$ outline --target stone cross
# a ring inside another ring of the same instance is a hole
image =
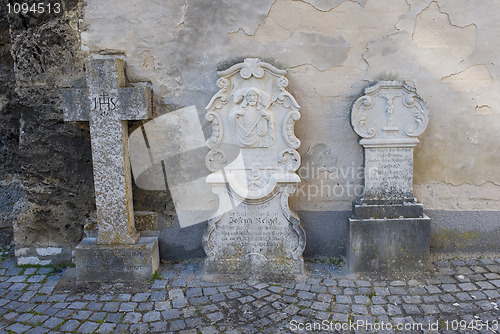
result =
[[[94,184],[98,226],[97,244],[135,244],[140,236],[135,229],[128,144],[128,131],[127,120],[141,120],[149,118],[151,114],[151,89],[146,85],[139,87],[126,87],[125,66],[125,58],[121,56],[94,55],[86,62],[87,82],[87,89],[72,89],[62,90],[64,121],[87,121],[90,125],[91,144],[93,165]]]

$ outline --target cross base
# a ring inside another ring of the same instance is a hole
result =
[[[145,280],[150,279],[159,266],[159,260],[158,237],[140,237],[136,244],[128,245],[123,244],[117,245],[109,245],[97,244],[96,238],[84,238],[75,249],[74,254],[74,262],[76,265],[76,279],[79,281],[118,281]]]

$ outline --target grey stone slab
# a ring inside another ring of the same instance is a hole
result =
[[[403,308],[406,313],[406,314],[415,315],[421,314],[421,312],[418,306],[413,304],[403,304]]]
[[[84,308],[85,308],[88,303],[86,302],[74,302],[67,306],[70,309],[75,309],[80,310]]]
[[[188,304],[187,300],[183,298],[177,298],[173,300],[172,301],[172,307],[175,308],[181,308]],[[200,299],[193,300],[196,298],[192,298],[192,301],[193,302],[197,304],[200,304],[205,300],[200,298],[205,298],[208,303],[208,299],[206,299],[206,297],[199,297]]]
[[[153,302],[140,302],[138,306],[138,311],[151,311],[153,308]]]
[[[24,325],[19,323],[16,323],[6,328],[7,331],[10,331],[16,333],[23,333],[31,328],[31,326]]]
[[[74,331],[80,326],[80,322],[76,320],[67,320],[63,325],[59,327],[60,330],[69,332]]]
[[[167,292],[165,291],[153,291],[151,294],[150,300],[154,302],[159,301],[165,301],[167,297]]]
[[[92,313],[91,311],[85,310],[81,310],[72,315],[72,318],[79,320],[85,320],[89,318]]]
[[[102,306],[102,310],[108,312],[114,312],[118,311],[119,307],[120,307],[120,303],[118,302],[107,302],[103,304],[105,305],[99,304]]]
[[[179,310],[175,309],[169,309],[162,312],[162,315],[165,320],[169,320],[179,318],[180,312],[179,314]]]
[[[105,319],[106,322],[119,323],[121,322],[124,316],[123,313],[108,313]]]
[[[124,302],[120,304],[119,311],[122,312],[127,312],[134,311],[137,307],[137,303],[135,302]]]
[[[142,314],[137,312],[128,312],[130,313],[126,313],[123,319],[123,322],[126,323],[133,324],[137,323],[141,320],[142,316]]]
[[[138,279],[143,280],[150,279],[152,275],[158,268],[159,263],[158,240],[156,237],[141,237],[135,244],[125,245],[114,245],[98,244],[96,238],[86,238],[76,247],[74,252],[77,276],[78,280],[87,281],[98,280],[133,280]]]
[[[98,328],[100,324],[95,322],[86,321],[78,328],[78,332],[83,333],[92,333]]]
[[[171,305],[170,301],[164,301],[160,302],[155,302],[154,305],[154,309],[158,311],[162,311],[164,310],[171,309]]]
[[[133,333],[138,333],[145,334],[149,333],[149,324],[137,323],[130,326],[130,331]]]
[[[370,307],[370,312],[371,314],[376,316],[379,315],[384,315],[387,313],[382,305],[375,305]]]
[[[337,295],[336,298],[336,303],[347,304],[351,304],[352,302],[352,298],[349,296]]]
[[[425,269],[428,263],[430,243],[430,220],[427,216],[423,218],[389,219],[349,219],[350,233],[350,244],[347,255],[350,270],[354,272],[381,272],[379,273],[398,271],[416,271]]]
[[[382,218],[393,219],[402,217],[409,218],[418,218],[423,216],[423,205],[420,203],[413,203],[405,204],[399,203],[393,204],[391,203],[382,205],[378,204],[359,203],[353,202],[353,212],[354,216],[358,219]]]
[[[351,307],[353,313],[356,314],[360,314],[364,315],[368,314],[368,308],[365,306],[367,305],[353,304]]]
[[[35,327],[25,332],[25,334],[43,334],[48,332],[48,330],[42,327]]]
[[[101,333],[106,334],[111,333],[115,333],[114,329],[115,331],[116,324],[112,323],[102,323],[100,327],[98,328],[97,333]]]
[[[441,287],[442,290],[446,292],[456,292],[460,291],[456,285],[454,284],[442,284]]]
[[[198,297],[203,295],[203,290],[200,288],[188,288],[186,292],[186,297]]]
[[[104,322],[102,321],[106,318],[107,314],[106,312],[94,312],[88,319],[88,320],[98,322]]]
[[[157,311],[152,311],[145,313],[143,316],[142,321],[147,322],[152,322],[161,320],[161,313]]]
[[[143,302],[147,300],[150,296],[152,294],[148,293],[137,293],[132,297],[132,301],[137,302]]]
[[[169,330],[174,331],[174,332],[179,331],[186,328],[186,326],[183,320],[174,320],[170,322]]]
[[[150,328],[152,332],[158,332],[162,333],[167,331],[168,326],[168,322],[164,321],[156,321],[158,322],[154,322],[150,323]]]

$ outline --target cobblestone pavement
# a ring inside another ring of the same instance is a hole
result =
[[[309,263],[310,277],[302,281],[274,283],[251,282],[211,283],[202,280],[202,261],[161,265],[161,278],[150,282],[141,292],[125,293],[120,287],[97,293],[90,291],[80,292],[59,290],[56,286],[62,275],[51,268],[21,268],[15,266],[11,257],[0,263],[0,333],[170,333],[294,333],[301,332],[330,333],[337,332],[372,333],[379,329],[384,333],[450,333],[463,332],[498,333],[500,293],[500,258],[488,259],[448,260],[436,262],[432,271],[421,278],[395,280],[375,278],[363,278],[347,275],[334,266]]]

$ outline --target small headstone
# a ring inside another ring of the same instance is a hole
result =
[[[404,82],[394,81],[382,81],[365,89],[365,94],[354,103],[351,116],[351,123],[355,132],[362,137],[360,143],[365,149],[364,196],[353,203],[353,218],[349,218],[350,236],[348,259],[351,271],[357,272],[368,271],[392,271],[425,268],[428,261],[430,238],[430,220],[423,212],[423,205],[417,202],[413,194],[413,150],[419,141],[417,137],[423,133],[428,123],[428,110],[426,104],[416,93],[415,88]]]
[[[303,260],[302,255],[305,245],[305,233],[300,224],[298,216],[289,210],[288,197],[295,191],[300,179],[295,172],[300,164],[300,157],[296,149],[301,144],[294,132],[294,122],[300,118],[299,106],[293,97],[286,89],[289,81],[283,76],[287,73],[255,58],[250,58],[224,71],[218,72],[220,77],[218,81],[219,91],[208,104],[206,118],[212,123],[212,135],[207,142],[210,150],[205,161],[211,173],[206,180],[212,187],[212,191],[219,195],[219,209],[215,218],[210,219],[202,242],[206,253],[205,269],[208,275],[226,275],[251,278],[289,277],[303,273]]]
[[[97,238],[85,238],[76,248],[74,254],[78,279],[120,279],[149,278],[158,267],[159,262],[157,237],[141,238],[135,228],[128,144],[128,133],[127,120],[138,120],[147,119],[151,114],[151,88],[147,85],[136,87],[126,87],[125,66],[125,57],[94,55],[86,62],[87,78],[87,89],[68,89],[62,91],[64,117],[65,121],[86,121],[90,123],[91,143],[97,216],[98,234]]]

